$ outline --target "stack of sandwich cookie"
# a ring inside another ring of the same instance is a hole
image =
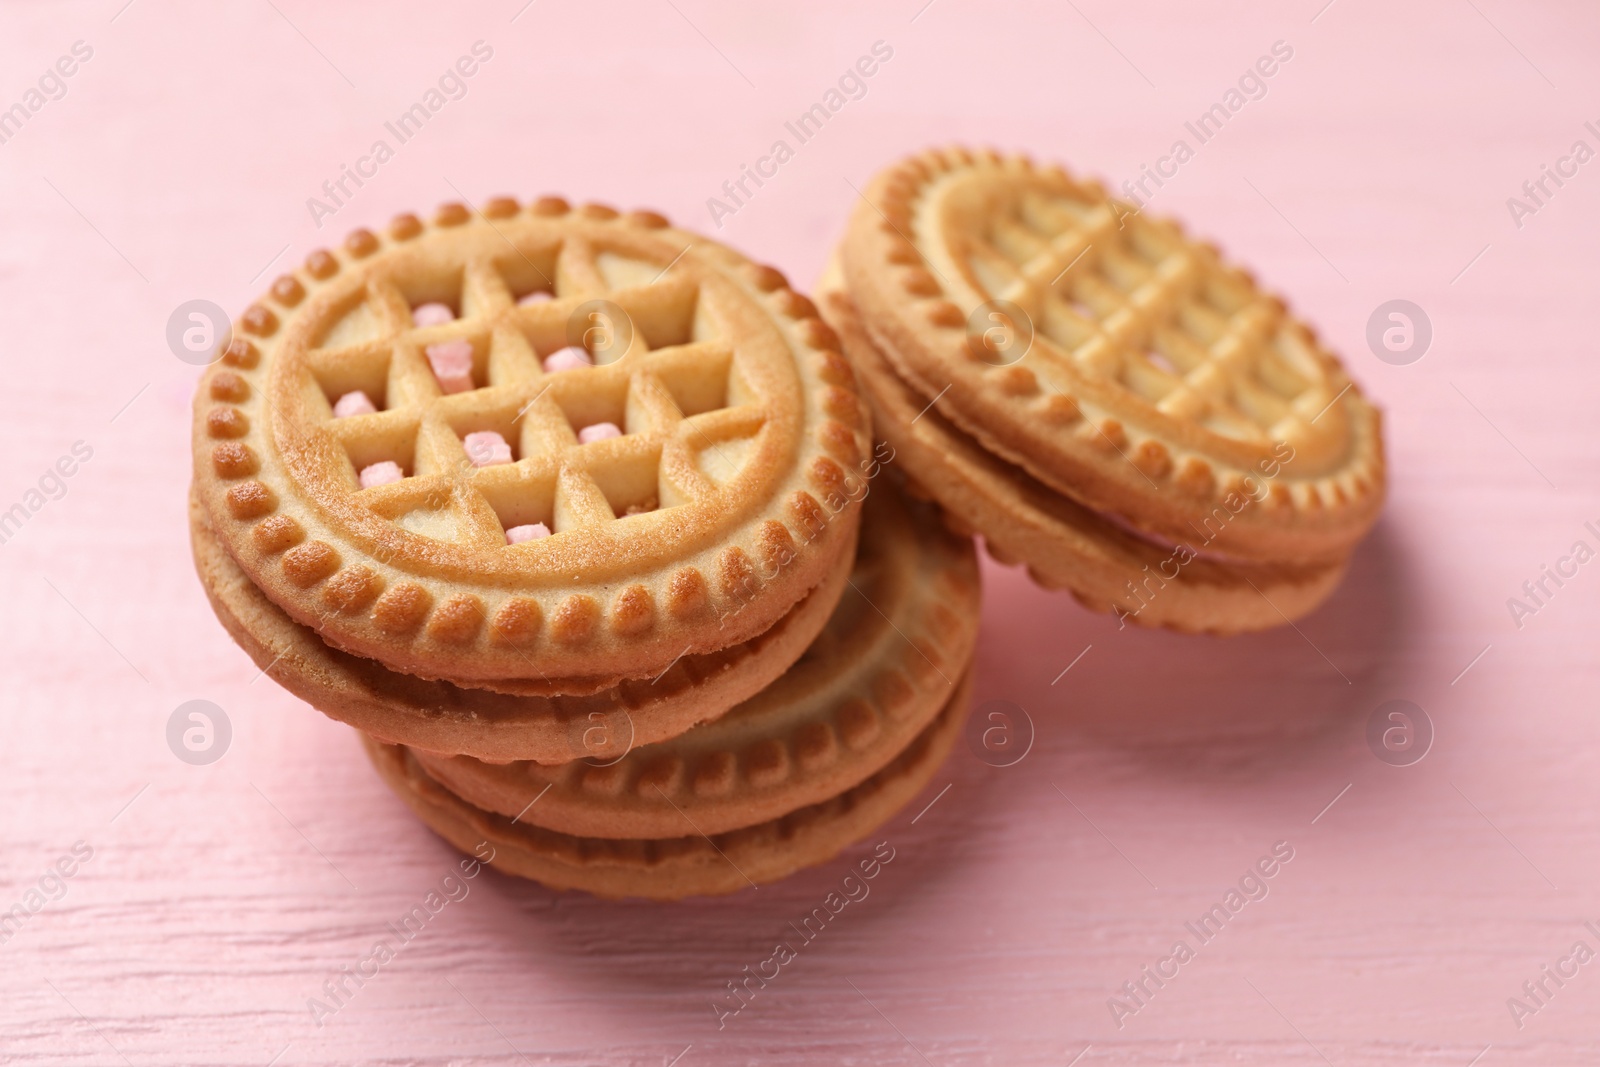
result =
[[[382,236],[357,230],[337,252],[318,251],[241,318],[232,344],[203,378],[195,403],[192,529],[197,566],[220,619],[256,662],[300,697],[371,734],[375,759],[394,785],[395,754],[551,766],[582,759],[625,765],[631,750],[671,741],[763,694],[821,634],[853,580],[861,509],[871,473],[867,414],[833,332],[776,273],[646,211],[629,214],[547,198],[525,207],[510,199],[442,207],[430,224],[401,215]],[[911,753],[937,751],[936,736],[882,731],[898,745],[867,772],[819,795],[816,775],[795,777],[793,806],[759,806],[758,823],[865,790],[878,798],[792,849],[774,839],[760,873],[816,862],[869,828],[913,775]],[[674,895],[718,888],[713,879],[653,878],[646,868],[593,881],[598,892]],[[771,778],[759,738],[730,756],[751,782]],[[951,691],[963,678],[971,640],[937,647]],[[799,695],[753,717],[785,721]],[[627,838],[627,819],[595,837]],[[401,792],[416,802],[417,769]],[[959,717],[953,690],[938,701]],[[581,875],[551,881],[586,886]]]
[[[1085,605],[1139,624],[1225,634],[1279,625],[1312,609],[1330,593],[1382,505],[1385,477],[1380,415],[1311,332],[1245,272],[1222,262],[1216,249],[1108,197],[1101,186],[1019,158],[957,148],[925,153],[888,168],[869,185],[819,289],[824,316],[836,327],[873,408],[876,428],[919,493],[939,502],[954,529],[983,534],[989,552],[1004,564],[1024,564],[1041,585],[1068,589]]]

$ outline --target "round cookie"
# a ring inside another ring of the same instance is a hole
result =
[[[839,250],[845,286],[872,340],[915,392],[984,448],[1087,507],[1170,541],[1183,541],[1218,504],[1249,498],[1211,550],[1251,563],[1334,564],[1343,559],[1377,517],[1386,486],[1380,416],[1317,338],[1244,271],[1221,262],[1215,247],[1187,238],[1175,223],[1151,218],[1107,196],[1102,187],[1020,158],[956,148],[913,156],[876,176],[853,215]]]
[[[549,763],[585,758],[611,761],[633,746],[668,738],[719,715],[772,682],[802,654],[828,620],[852,573],[842,566],[767,631],[743,643],[712,652],[684,656],[656,678],[597,686],[585,680],[550,679],[551,695],[510,695],[402,674],[372,660],[333,649],[271,602],[236,564],[209,527],[203,509],[191,499],[191,539],[197,571],[218,619],[263,672],[318,710],[384,740],[430,751],[470,754],[489,761],[534,760]]]
[[[893,463],[919,492],[939,502],[952,528],[980,533],[990,554],[1006,565],[1024,564],[1042,586],[1067,589],[1087,607],[1139,625],[1224,634],[1266,629],[1307,613],[1325,599],[1344,574],[1344,563],[1306,567],[1221,561],[1159,545],[1102,518],[982,448],[898,378],[886,359],[866,335],[849,297],[840,289],[837,270],[831,270],[818,286],[818,303],[838,334],[873,409],[874,427],[893,451]]]
[[[714,651],[762,634],[840,564],[859,516],[852,505],[869,442],[866,414],[832,332],[776,272],[645,211],[628,214],[546,198],[528,206],[496,198],[479,213],[447,203],[429,224],[401,215],[382,236],[357,229],[336,252],[317,251],[241,317],[225,355],[204,374],[194,403],[194,486],[226,550],[272,601],[334,645],[418,676],[463,680],[653,677],[681,655]]]
[[[636,747],[616,760],[587,760],[552,766],[526,762],[498,765],[467,757],[413,753],[429,776],[474,806],[555,831],[583,837],[627,839],[671,838],[694,832],[716,834],[763,822],[845,791],[879,771],[944,707],[973,656],[980,606],[980,583],[971,539],[947,533],[928,506],[907,501],[881,478],[865,502],[860,550],[848,590],[812,646],[783,676],[722,716],[666,740]]]
[[[722,834],[639,840],[589,839],[553,832],[469,805],[429,776],[406,749],[363,738],[368,754],[387,785],[436,833],[461,851],[486,858],[497,869],[559,889],[580,889],[605,898],[639,897],[662,900],[732,893],[746,887],[776,881],[800,869],[821,864],[883,824],[922,790],[945,760],[965,720],[971,684],[966,676],[938,717],[883,769],[843,794],[767,822]]]

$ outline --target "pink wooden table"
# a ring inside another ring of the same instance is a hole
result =
[[[1577,562],[1575,542],[1600,550],[1596,264],[1600,225],[1600,37],[1590,5],[1349,0],[1235,4],[1209,16],[1095,0],[1000,7],[960,0],[795,5],[780,11],[706,0],[387,7],[256,0],[236,5],[103,0],[9,7],[0,18],[0,108],[20,103],[0,145],[0,497],[1,529],[0,909],[0,1062],[11,1064],[982,1064],[1561,1065],[1600,1061],[1600,722],[1596,713],[1600,562]],[[165,345],[168,314],[195,297],[238,310],[282,268],[350,228],[452,198],[552,192],[659,210],[811,280],[869,174],[904,151],[954,139],[1025,147],[1121,185],[1148,164],[1169,173],[1151,205],[1220,240],[1316,323],[1388,412],[1393,497],[1334,600],[1296,628],[1227,642],[1127,630],[989,566],[977,696],[1026,708],[1037,734],[1022,762],[996,769],[960,748],[926,794],[882,831],[895,860],[721,1030],[713,1005],[841,881],[845,861],[727,900],[622,907],[483,874],[319,1027],[308,1005],[450,871],[456,857],[388,795],[350,734],[264,681],[213,620],[189,568],[185,531],[188,396],[197,373]],[[1365,340],[1370,315],[1392,299],[1412,300],[1431,322],[1431,347],[1408,365],[1381,361]],[[191,698],[216,702],[232,726],[222,759],[192,767],[168,748],[168,717]],[[1396,698],[1418,705],[1435,735],[1422,761],[1395,767],[1368,747],[1368,718]],[[893,53],[804,145],[786,129],[880,41]],[[1206,142],[1187,130],[1280,40],[1291,52]],[[403,144],[386,129],[481,40],[493,55],[441,89],[436,113]],[[784,138],[794,151],[773,176],[714,220],[707,201]],[[369,175],[335,206],[322,191],[348,165]],[[1218,903],[1229,921],[1207,940],[1191,929]]]

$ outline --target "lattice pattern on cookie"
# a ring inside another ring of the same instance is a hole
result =
[[[375,511],[413,532],[446,541],[504,545],[506,529],[541,522],[556,534],[692,501],[738,473],[741,445],[761,431],[765,409],[747,401],[732,373],[732,352],[692,284],[665,278],[663,269],[570,242],[541,267],[530,260],[470,261],[458,275],[408,293],[380,276],[367,285],[365,297],[338,322],[358,319],[369,336],[353,345],[321,345],[309,354],[309,369],[328,405],[319,414],[349,456],[348,485]],[[424,355],[428,347],[454,341],[472,346],[472,390],[446,395]],[[475,467],[463,443],[468,434],[495,431],[512,447],[512,463]],[[517,263],[550,280],[551,300],[518,307],[515,293],[526,280],[506,274]],[[545,371],[544,360],[573,341],[585,342],[595,366]],[[446,300],[460,309],[459,319],[429,327],[412,326],[413,307]],[[381,408],[376,413],[335,418],[331,401],[359,387]],[[357,472],[382,460],[399,464],[405,479],[358,490]],[[604,422],[622,429],[622,436],[580,445],[577,431]],[[602,298],[611,305],[590,311],[586,336],[570,337],[572,316]],[[644,286],[609,289],[608,279],[640,279]],[[507,551],[538,551],[539,545],[526,542]]]
[[[1166,414],[1202,425],[1223,436],[1266,443],[1295,436],[1334,396],[1300,337],[1290,328],[1281,303],[1256,291],[1243,271],[1223,267],[1212,249],[1185,240],[1174,224],[1116,212],[1107,203],[1028,190],[987,220],[987,232],[969,239],[966,259],[979,288],[991,299],[1005,299],[1027,310],[1043,338],[1090,376],[1118,382]]]
[[[840,249],[845,285],[900,375],[984,446],[1061,492],[1169,540],[1190,538],[1198,509],[1228,508],[1227,552],[1253,560],[1338,559],[1372,522],[1382,501],[1384,478],[1380,415],[1352,384],[1338,360],[1247,273],[1222,263],[1215,248],[1185,236],[1175,223],[1149,218],[1110,198],[1099,184],[1017,157],[957,148],[926,152],[891,167],[875,179]],[[992,327],[1020,327],[1032,345],[998,352]],[[992,305],[1007,300],[1024,314]],[[1263,505],[1239,512],[1245,499]]]

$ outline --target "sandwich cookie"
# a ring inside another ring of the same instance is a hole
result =
[[[191,539],[197,570],[218,619],[263,672],[323,713],[384,740],[435,752],[466,753],[489,761],[534,760],[550,764],[577,759],[611,760],[635,746],[677,735],[697,723],[712,719],[773,681],[802,654],[826,622],[852,574],[842,566],[767,631],[750,640],[715,652],[684,656],[656,678],[594,686],[586,680],[551,679],[550,691],[577,695],[510,695],[402,674],[374,660],[346,653],[324,644],[313,630],[294,621],[249,580],[211,531],[202,507],[191,501]]]
[[[272,602],[334,646],[416,676],[449,680],[654,678],[681,656],[713,652],[763,634],[847,560],[870,438],[865,408],[831,330],[777,272],[646,211],[629,214],[547,198],[529,206],[502,197],[473,210],[447,203],[428,224],[403,214],[381,235],[358,229],[335,251],[316,251],[239,319],[226,354],[203,375],[193,408],[194,487],[213,532],[246,575]]]
[[[1314,606],[1336,583],[1352,549],[1377,517],[1385,482],[1380,416],[1312,332],[1211,247],[1108,197],[1100,186],[1019,159],[954,149],[924,153],[890,168],[874,179],[848,225],[823,301],[835,327],[852,332],[855,358],[887,370],[900,392],[879,375],[879,416],[901,420],[877,431],[886,439],[943,437],[938,446],[906,449],[905,469],[962,526],[985,534],[1000,558],[1026,563],[1046,584],[1068,586],[1088,604],[1153,624],[1226,633],[1280,623]],[[1004,465],[962,475],[968,499],[953,490],[957,477],[936,462],[959,452],[966,463],[981,453]],[[1029,487],[1033,513],[1059,513],[1065,522],[1023,521],[1034,530],[1014,529],[1016,484]],[[1087,558],[1066,532],[1071,525],[1097,542]],[[1061,512],[1050,495],[1076,506]],[[916,429],[937,415],[932,431]]]
[[[980,607],[980,585],[972,541],[946,532],[929,506],[907,501],[881,477],[865,503],[860,549],[849,585],[817,640],[783,676],[727,713],[673,738],[637,747],[614,761],[585,760],[554,766],[525,762],[498,765],[468,757],[412,753],[426,774],[469,804],[549,830],[588,838],[663,839],[698,833],[713,835],[761,823],[844,792],[877,773],[918,736],[949,702],[973,655]]]
[[[1265,629],[1310,611],[1335,587],[1345,571],[1344,563],[1306,566],[1223,562],[1155,543],[1091,511],[981,447],[901,381],[861,327],[852,303],[829,275],[819,287],[818,300],[837,331],[874,410],[874,426],[909,477],[913,493],[940,503],[947,526],[963,534],[982,532],[988,553],[1004,565],[1024,564],[1035,581],[1046,588],[1068,590],[1087,607],[1142,625],[1222,634]]]
[[[500,870],[559,889],[580,889],[605,898],[639,897],[668,900],[689,896],[726,894],[782,878],[802,868],[821,864],[884,824],[926,786],[945,759],[964,724],[971,677],[964,677],[938,717],[884,768],[842,794],[767,822],[720,834],[641,839],[606,839],[577,837],[548,830],[468,804],[428,775],[409,750],[363,737],[369,755],[386,783],[433,831],[460,850],[483,858]]]

